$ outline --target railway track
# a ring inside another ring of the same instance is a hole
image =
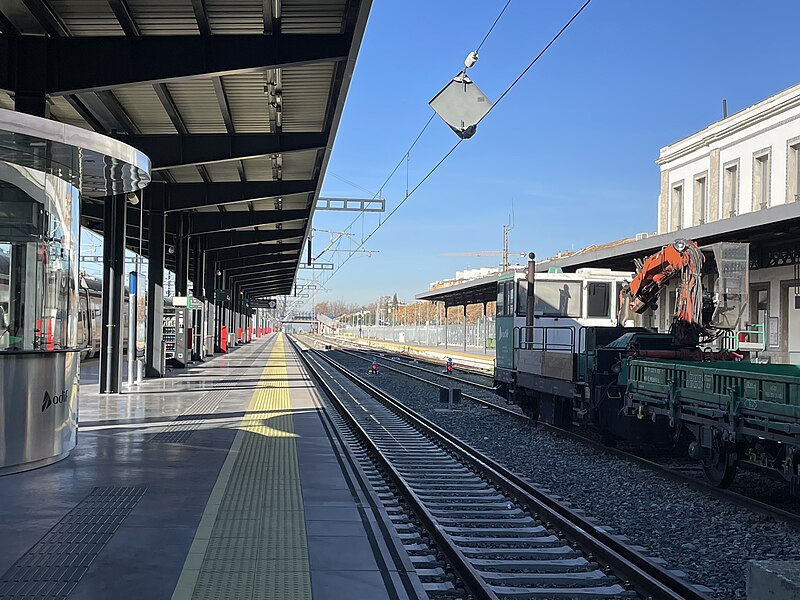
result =
[[[459,383],[488,391],[497,391],[497,387],[491,384],[458,377],[432,368],[428,368],[415,363],[421,362],[426,363],[432,367],[445,367],[444,363],[440,364],[409,357],[402,360],[386,356],[391,351],[372,349],[366,349],[359,346],[349,348],[337,340],[331,340],[326,338],[321,342],[315,338],[307,338],[306,341],[316,346],[325,345],[335,346],[337,350],[359,357],[364,360],[371,360],[375,355],[390,370],[403,373],[400,369],[390,367],[385,363],[392,363]],[[492,380],[491,376],[471,371],[464,371],[470,375],[488,380]]]
[[[429,421],[328,356],[315,350],[298,352],[348,426],[403,502],[389,500],[392,517],[406,535],[409,551],[415,553],[431,596],[452,597],[460,584],[468,596],[479,599],[522,598],[598,598],[706,599],[704,593],[586,519],[580,514]],[[457,582],[449,584],[425,540],[430,540],[457,578]],[[415,521],[425,533],[415,532]]]
[[[402,351],[379,345],[371,345],[362,341],[346,338],[333,338],[319,335],[315,335],[313,339],[320,340],[333,345],[342,346],[344,341],[352,348],[366,352],[376,353],[393,354],[411,360],[429,365],[431,367],[444,367],[446,362],[429,356],[425,356],[411,352],[412,346],[407,346],[408,351]],[[463,373],[491,379],[493,376],[493,368],[466,364],[460,361],[458,355],[454,355],[455,359],[454,366],[454,370]],[[442,353],[446,353],[446,349],[442,349]]]
[[[546,429],[558,435],[592,447],[600,451],[628,461],[655,472],[673,481],[686,484],[693,488],[716,498],[787,523],[800,530],[800,514],[770,504],[730,490],[716,487],[699,477],[697,473],[691,469],[678,470],[672,467],[621,449],[609,446],[580,433],[562,428],[542,422],[533,422],[519,410],[466,393],[462,393],[462,398],[504,414],[519,421]],[[385,369],[440,389],[446,389],[448,386],[434,382],[427,378],[387,364],[391,359],[378,357],[379,364]],[[448,377],[447,375],[401,362],[401,366],[421,371],[425,371],[438,377]],[[488,387],[464,379],[449,377],[466,386],[482,388]],[[366,361],[371,359],[358,353],[339,347],[339,351]]]

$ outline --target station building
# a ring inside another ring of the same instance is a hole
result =
[[[800,201],[800,88],[799,84],[709,125],[704,129],[662,148],[656,161],[660,168],[660,192],[658,202],[658,225],[656,234],[642,234],[627,240],[596,246],[541,262],[537,269],[545,270],[552,267],[574,270],[583,267],[605,267],[621,270],[634,270],[634,259],[649,255],[678,238],[690,239],[705,247],[718,242],[745,242],[749,244],[749,307],[745,312],[737,337],[751,345],[758,360],[800,363]],[[663,290],[658,310],[649,316],[648,324],[661,330],[669,328],[675,304],[674,285]]]

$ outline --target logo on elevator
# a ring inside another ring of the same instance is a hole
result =
[[[51,396],[47,390],[45,392],[42,403],[42,407],[41,411],[43,412],[55,404],[60,404],[66,402],[68,394],[67,390],[64,390],[59,394]]]

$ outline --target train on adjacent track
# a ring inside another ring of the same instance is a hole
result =
[[[102,318],[102,280],[81,275],[80,280],[78,318],[78,343],[81,350],[81,359],[93,358],[99,355],[101,344]],[[123,296],[124,307],[122,311],[123,332],[122,337],[123,348],[127,350],[127,334],[129,317],[127,308],[128,302],[127,287]]]
[[[94,358],[99,355],[101,343],[102,319],[102,281],[82,273],[79,280],[77,337],[82,359]],[[9,256],[4,253],[0,253],[0,321],[3,325],[3,334],[7,333],[10,327],[8,312],[9,305],[8,290],[8,279],[11,266]],[[123,327],[123,347],[127,348],[128,311],[127,310],[128,297],[127,288],[123,298],[124,306],[122,313]],[[64,273],[62,281],[48,281],[49,289],[54,290],[56,286],[66,286],[71,284]],[[37,327],[41,332],[43,346],[47,344],[47,336],[48,324],[44,322]]]
[[[747,303],[748,248],[746,244],[717,244],[701,249],[691,241],[679,240],[638,264],[635,273],[585,268],[573,273],[535,273],[533,260],[526,271],[509,272],[499,275],[497,296],[495,384],[531,417],[563,428],[579,428],[610,444],[625,443],[682,447],[701,464],[708,479],[720,488],[730,485],[739,466],[757,469],[786,482],[793,493],[800,493],[800,367],[752,362],[739,325]],[[675,312],[670,333],[659,333],[644,324],[643,316],[656,307],[656,299],[670,281],[677,281]]]

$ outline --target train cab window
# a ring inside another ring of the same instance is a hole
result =
[[[611,305],[610,300],[611,284],[607,282],[589,282],[587,285],[587,317],[592,318],[610,318],[611,314]]]
[[[577,281],[535,281],[535,301],[534,310],[535,314],[547,317],[561,317],[580,318],[582,305],[581,298],[581,283]]]
[[[521,280],[523,279],[517,281],[516,294],[517,299],[516,306],[516,315],[522,317],[526,316],[527,306],[527,294],[528,284],[527,280]]]
[[[502,282],[498,283],[498,288],[496,308],[496,312],[497,316],[505,316],[505,284]]]
[[[514,284],[513,280],[505,283],[506,290],[505,291],[506,308],[505,312],[506,316],[514,316],[514,299],[515,293]]]

